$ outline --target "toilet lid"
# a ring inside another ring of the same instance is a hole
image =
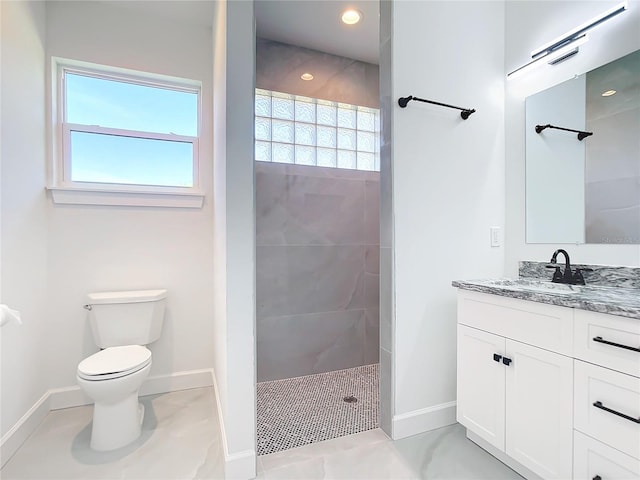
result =
[[[151,352],[146,347],[138,345],[110,347],[100,351],[83,360],[78,366],[78,375],[82,378],[93,380],[103,380],[121,377],[135,372],[143,368],[151,362]]]

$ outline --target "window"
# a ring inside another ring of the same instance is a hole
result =
[[[256,89],[255,106],[255,159],[259,161],[287,163],[362,170],[379,171],[379,110],[370,108],[275,92],[260,89]]]
[[[111,192],[116,199],[112,202],[121,205],[173,205],[178,198],[178,206],[201,206],[202,199],[199,189],[198,149],[200,86],[198,82],[92,65],[57,62],[57,141],[56,185],[52,188],[55,200],[64,203],[113,203],[103,199],[110,197],[104,192]],[[81,198],[77,201],[63,201],[79,197],[72,192],[83,192],[82,197],[91,191],[99,193],[100,202]]]

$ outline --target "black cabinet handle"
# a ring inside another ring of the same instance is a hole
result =
[[[500,361],[502,358],[502,356],[498,354],[495,354],[494,352],[493,356],[493,360],[497,362],[501,362]]]
[[[593,341],[600,343],[609,345],[637,352],[640,352],[640,348],[638,348],[626,345],[620,344],[605,340],[602,337],[598,336],[593,338]]]
[[[640,424],[640,418],[635,418],[617,411],[610,408],[604,406],[601,401],[597,401],[593,403],[593,406],[600,409],[621,417],[627,420],[631,421],[635,423]]]
[[[512,359],[505,357],[503,357],[502,360],[503,364],[507,366],[509,366],[512,361]]]
[[[602,480],[601,476],[599,475],[595,475],[597,476],[594,476],[592,480]]]

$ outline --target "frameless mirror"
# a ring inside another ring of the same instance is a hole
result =
[[[640,50],[584,74],[526,98],[526,238],[528,243],[573,243],[640,244]]]

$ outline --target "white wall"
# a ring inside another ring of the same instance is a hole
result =
[[[168,309],[162,338],[150,347],[154,354],[151,376],[166,378],[165,386],[170,389],[177,374],[213,367],[213,302],[212,283],[213,261],[211,97],[212,58],[211,27],[178,22],[108,2],[2,2],[2,301],[23,312],[24,326],[8,325],[2,328],[2,415],[3,455],[10,454],[29,431],[22,427],[22,417],[33,428],[50,406],[46,391],[66,388],[77,393],[76,370],[79,361],[97,350],[87,324],[86,311],[82,309],[86,293],[93,291],[153,288],[163,287],[169,289]],[[113,207],[54,205],[46,193],[48,161],[47,112],[51,55],[203,81],[202,134],[200,144],[202,187],[207,196],[203,209]]]
[[[490,246],[489,227],[504,225],[504,125],[503,120],[504,56],[504,3],[489,1],[397,1],[392,4],[392,143],[391,172],[382,171],[382,176],[392,176],[393,223],[391,247],[394,267],[392,289],[395,300],[395,324],[393,328],[392,349],[395,356],[392,374],[394,378],[393,437],[398,438],[446,424],[455,422],[456,334],[456,296],[450,281],[455,279],[500,276],[503,271],[504,249]],[[397,104],[397,98],[412,95],[478,110],[467,121],[462,120],[457,110],[412,102],[403,110]],[[389,127],[383,112],[383,130]],[[381,230],[389,220],[381,218]],[[382,195],[387,195],[383,178]],[[382,155],[387,154],[383,140]],[[387,234],[381,231],[381,242]],[[380,55],[389,54],[384,48]]]
[[[213,128],[214,148],[213,154],[214,178],[214,196],[213,200],[214,210],[214,233],[213,242],[215,267],[212,274],[214,302],[214,369],[217,382],[217,397],[222,414],[221,419],[224,427],[228,408],[228,386],[226,381],[228,369],[226,282],[226,257],[227,253],[226,224],[226,132],[227,86],[226,75],[227,37],[226,2],[217,2],[213,20],[213,86]]]
[[[76,387],[75,373],[79,360],[96,351],[83,308],[86,293],[93,291],[165,287],[169,292],[163,337],[152,345],[153,356],[152,376],[163,376],[215,367],[226,432],[227,475],[248,478],[255,475],[255,250],[253,156],[254,35],[252,2],[217,3],[220,10],[214,39],[208,19],[190,24],[150,12],[144,5],[109,2],[49,2],[37,5],[30,2],[2,2],[2,300],[23,311],[25,326],[8,325],[2,329],[2,430],[4,434],[48,389]],[[80,206],[54,204],[45,195],[48,143],[45,139],[48,67],[51,55],[203,81],[200,152],[201,187],[206,195],[203,209]],[[213,171],[213,106],[216,110],[216,176]],[[214,49],[216,58],[216,103],[213,99]],[[214,179],[216,241],[214,246]]]
[[[640,24],[640,1],[630,0],[628,11],[597,27],[589,33],[590,41],[580,48],[580,53],[569,60],[552,67],[544,66],[507,82],[505,106],[507,168],[506,173],[506,275],[517,276],[518,260],[548,261],[556,248],[563,247],[569,251],[572,262],[636,266],[640,265],[640,245],[552,244],[525,244],[525,97],[567,80],[577,74],[581,74],[640,48],[640,36],[637,29]],[[593,1],[508,1],[506,9],[505,58],[505,71],[511,71],[528,62],[530,50],[546,43],[619,3],[619,0]]]
[[[255,439],[255,364],[255,202],[253,136],[255,73],[255,38],[253,12],[253,2],[221,1],[216,3],[213,21],[213,40],[214,62],[213,68],[214,146],[214,283],[215,305],[214,323],[215,353],[214,366],[224,431],[226,478],[253,478],[256,472]]]
[[[154,355],[151,375],[168,379],[178,374],[213,367],[213,242],[211,108],[212,44],[210,27],[179,22],[107,2],[2,2],[2,301],[23,312],[24,326],[8,325],[2,328],[2,416],[3,454],[13,451],[28,429],[18,429],[23,415],[36,406],[29,425],[34,426],[50,406],[44,396],[48,390],[60,388],[78,392],[75,375],[78,362],[97,350],[86,322],[85,294],[92,291],[167,287],[169,291],[168,309],[162,338],[151,346]],[[141,208],[54,205],[46,195],[48,155],[52,147],[46,137],[50,55],[200,80],[203,84],[202,134],[200,144],[202,188],[207,195],[203,209]],[[164,384],[171,389],[172,379]]]
[[[1,230],[0,303],[5,303],[22,312],[23,326],[12,323],[7,324],[0,329],[1,371],[1,432],[3,436],[45,393],[48,387],[46,367],[48,360],[45,350],[48,343],[48,325],[54,320],[46,303],[47,227],[45,185],[45,53],[44,48],[45,26],[45,6],[43,2],[0,2],[1,28],[1,139]]]
[[[73,206],[49,204],[49,254],[48,268],[49,300],[50,388],[75,385],[75,368],[82,358],[96,351],[82,306],[87,292],[113,290],[164,288],[168,290],[167,313],[161,338],[149,347],[153,353],[152,376],[212,367],[213,350],[212,239],[212,202],[211,81],[212,71],[211,30],[206,27],[185,24],[127,9],[108,2],[47,2],[47,55],[74,59],[162,74],[189,78],[202,81],[202,114],[200,151],[202,188],[207,196],[203,209]]]

